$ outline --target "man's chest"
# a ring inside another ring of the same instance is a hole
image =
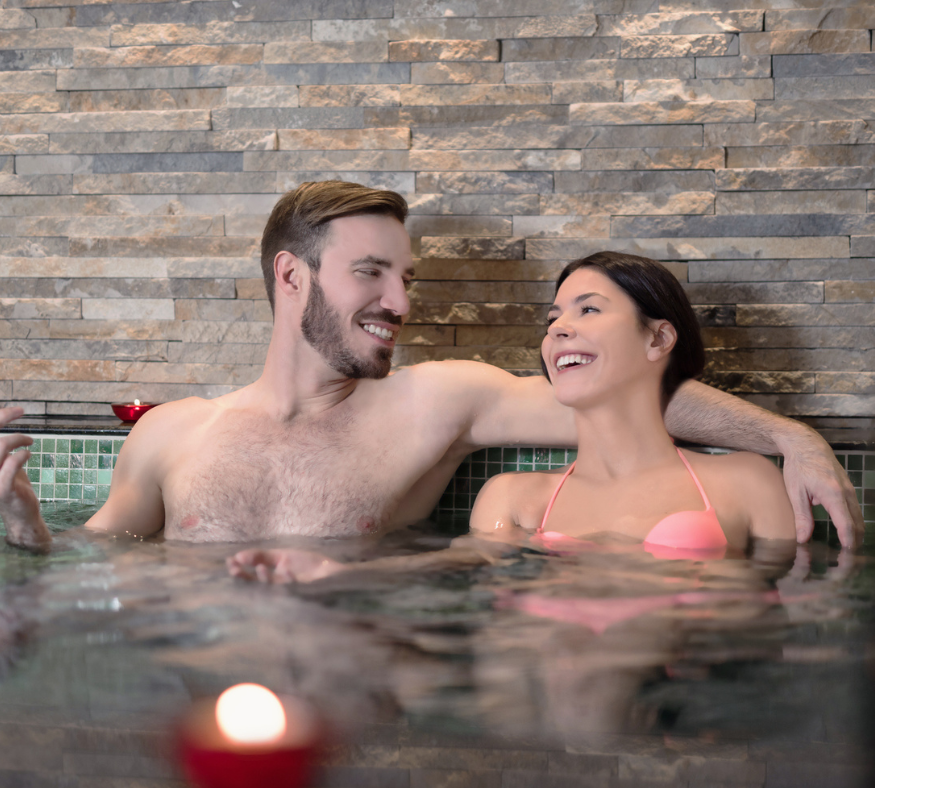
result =
[[[291,535],[348,536],[376,533],[387,528],[394,512],[420,467],[397,456],[392,442],[374,429],[350,418],[321,423],[292,425],[290,430],[264,429],[254,424],[226,424],[224,429],[208,430],[194,449],[168,472],[163,486],[167,537],[199,541],[230,540],[245,541]]]

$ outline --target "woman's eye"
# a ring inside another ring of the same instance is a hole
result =
[[[553,323],[557,318],[557,316],[551,315],[546,318],[545,323],[546,327],[551,326]]]
[[[588,305],[583,305],[581,308],[581,313],[584,314],[588,313],[589,311],[596,312],[600,311],[594,306]]]

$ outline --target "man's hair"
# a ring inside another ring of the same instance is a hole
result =
[[[287,251],[304,260],[314,273],[319,271],[321,254],[329,234],[330,224],[334,219],[350,216],[368,214],[392,216],[404,225],[408,210],[407,201],[395,191],[375,189],[350,182],[332,180],[319,182],[306,182],[282,196],[271,212],[262,236],[261,247],[261,266],[268,299],[274,310],[274,259],[279,252]]]
[[[701,376],[705,363],[705,354],[698,323],[687,296],[678,280],[660,262],[644,257],[608,251],[604,251],[571,262],[563,269],[556,283],[556,294],[564,281],[575,271],[583,267],[590,267],[600,271],[621,288],[636,305],[642,324],[648,327],[653,320],[665,320],[672,324],[677,334],[677,340],[671,351],[662,382],[662,401],[664,409],[682,382]],[[542,370],[548,379],[548,371],[543,357]]]

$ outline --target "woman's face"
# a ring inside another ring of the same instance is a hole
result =
[[[616,284],[598,269],[586,266],[575,271],[562,284],[548,313],[548,326],[541,350],[558,402],[573,407],[588,407],[602,401],[606,395],[639,378],[652,375],[651,381],[659,386],[662,372],[647,356],[653,334],[641,321],[639,313],[632,299]]]

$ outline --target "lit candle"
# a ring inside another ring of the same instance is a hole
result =
[[[133,403],[114,403],[111,407],[116,416],[126,422],[135,422],[146,412],[160,403],[143,403],[139,399],[135,399]]]
[[[215,701],[197,702],[183,720],[179,735],[179,751],[182,765],[188,779],[199,788],[297,788],[307,785],[322,747],[322,729],[308,708],[299,701],[280,697],[258,684],[239,684],[228,689]]]

